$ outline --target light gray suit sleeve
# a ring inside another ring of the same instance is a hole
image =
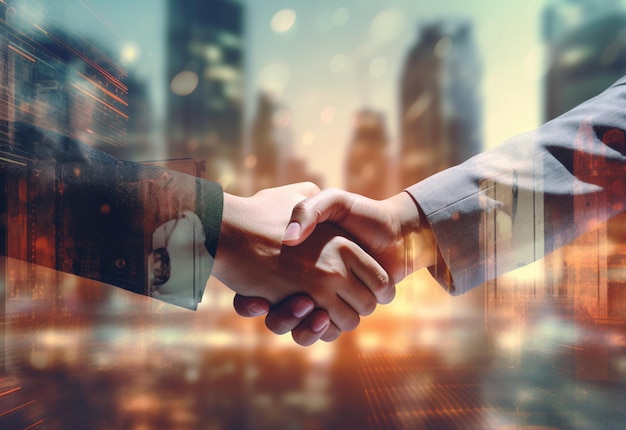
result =
[[[624,210],[626,205],[626,76],[599,95],[530,133],[518,136],[461,164],[434,175],[407,189],[422,210],[436,237],[439,253],[438,264],[428,269],[451,294],[461,294],[502,274],[539,259]]]

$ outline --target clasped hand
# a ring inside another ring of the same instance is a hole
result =
[[[388,303],[395,296],[395,286],[385,269],[371,256],[355,243],[346,237],[346,233],[333,224],[327,224],[315,229],[315,233],[301,236],[287,244],[283,243],[283,236],[294,206],[306,198],[318,192],[319,188],[309,182],[264,190],[248,198],[224,194],[224,208],[219,243],[212,274],[239,295],[258,298],[262,309],[268,309],[269,304],[276,305],[297,294],[304,294],[312,300],[313,306],[293,304],[291,311],[298,317],[304,317],[315,308],[324,310],[311,315],[307,322],[312,331],[331,341],[341,332],[354,329],[359,323],[361,316],[370,314],[378,303]],[[296,337],[298,343],[309,344],[309,339]],[[273,330],[280,331],[285,327],[277,324]]]
[[[395,284],[412,271],[434,262],[434,241],[428,228],[421,226],[416,205],[408,193],[402,192],[386,200],[378,201],[336,189],[320,191],[314,184],[304,183],[264,190],[249,198],[225,196],[223,223],[214,270],[215,276],[236,292],[234,303],[236,311],[243,316],[256,316],[266,314],[266,326],[278,335],[291,331],[295,342],[307,346],[319,340],[332,341],[344,331],[355,329],[361,317],[370,314],[378,304],[388,303],[395,297]]]

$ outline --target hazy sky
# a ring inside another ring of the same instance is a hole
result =
[[[475,39],[483,66],[482,87],[485,144],[491,146],[514,134],[534,128],[540,123],[542,115],[540,95],[542,58],[540,20],[544,0],[528,0],[524,2],[445,0],[438,1],[390,0],[384,2],[375,0],[246,0],[247,45],[246,110],[248,117],[254,115],[255,99],[260,88],[270,89],[289,112],[281,120],[288,127],[298,154],[307,158],[313,171],[324,175],[327,186],[340,186],[343,158],[350,135],[352,114],[365,105],[386,113],[388,130],[394,144],[397,136],[398,77],[407,51],[416,41],[418,25],[440,18],[468,19],[473,22]],[[150,83],[156,113],[162,116],[165,89],[163,70],[165,52],[163,44],[165,15],[163,0],[58,0],[59,19],[69,22],[77,32],[92,33],[105,26],[116,35],[111,40],[120,56],[125,55],[131,68]],[[70,20],[76,4],[89,9],[99,18],[95,20]],[[46,0],[31,0],[35,4]]]
[[[313,169],[327,174],[329,186],[342,186],[341,172],[345,145],[349,142],[351,117],[357,109],[366,105],[386,112],[388,130],[394,141],[397,134],[398,77],[408,48],[415,44],[419,24],[444,17],[468,19],[474,23],[474,34],[483,65],[484,133],[486,145],[492,145],[516,133],[536,127],[541,119],[539,93],[541,57],[539,22],[543,1],[510,2],[492,1],[468,2],[463,0],[431,2],[410,0],[381,1],[289,1],[273,0],[258,2],[250,0],[248,4],[251,79],[249,89],[255,91],[259,82],[265,83],[265,70],[273,70],[288,77],[279,97],[293,112],[292,128],[298,151],[311,161]],[[271,29],[272,20],[282,8],[295,11],[295,23],[287,33],[278,33]],[[332,121],[328,122],[329,112],[335,113]]]

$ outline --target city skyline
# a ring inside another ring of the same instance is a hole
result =
[[[346,1],[339,5],[328,0],[311,4],[272,0],[263,3],[244,1],[246,53],[245,68],[245,133],[249,132],[259,91],[270,90],[289,112],[289,121],[295,153],[308,161],[313,172],[323,175],[326,186],[342,186],[344,154],[350,139],[353,116],[362,108],[375,109],[385,114],[392,148],[397,149],[398,142],[399,74],[405,56],[421,25],[445,17],[461,17],[473,23],[479,56],[484,68],[481,94],[484,102],[484,142],[487,148],[515,134],[537,127],[542,117],[540,94],[544,50],[541,43],[540,14],[546,1],[536,0],[514,7],[491,1],[472,6],[457,0],[431,4],[418,4],[405,0],[391,1],[383,8],[375,2]],[[114,30],[116,48],[133,73],[148,83],[157,125],[164,114],[166,81],[163,68],[166,57],[164,45],[165,13],[164,1],[150,2],[150,9],[144,3],[94,0],[90,3],[98,12],[97,17]],[[73,25],[78,33],[92,31],[89,23],[79,22]],[[515,106],[515,115],[500,115],[512,102]],[[162,134],[157,134],[154,139],[163,139]]]

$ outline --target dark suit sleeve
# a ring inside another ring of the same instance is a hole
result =
[[[603,93],[530,133],[518,136],[459,165],[439,173],[407,189],[421,208],[436,237],[439,253],[438,264],[429,270],[451,294],[461,294],[504,273],[539,259],[624,210],[626,203],[626,78],[622,78]]]
[[[220,228],[223,198],[221,187],[217,184],[159,167],[117,160],[100,151],[64,136],[23,125],[14,125],[12,144],[3,149],[2,168],[8,195],[17,195],[7,206],[17,208],[13,217],[26,226],[26,234],[6,246],[9,256],[120,287],[141,294],[150,295],[190,309],[196,308],[211,270],[216,251]],[[12,192],[13,187],[22,191]]]

